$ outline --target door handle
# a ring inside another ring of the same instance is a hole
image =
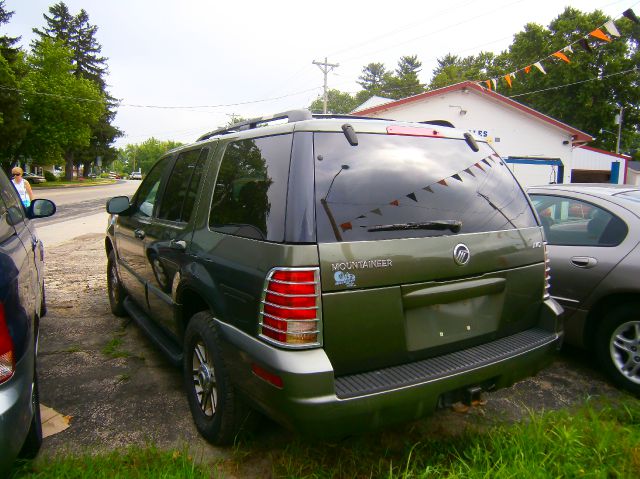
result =
[[[134,229],[134,236],[139,239],[144,239],[145,235],[145,233],[144,231],[140,229],[136,229],[135,231]]]
[[[177,240],[172,239],[169,245],[171,249],[181,251],[185,251],[187,246],[185,241],[181,240],[175,241]]]
[[[591,257],[581,256],[573,256],[570,260],[574,266],[587,269],[595,267],[598,263],[596,258]]]

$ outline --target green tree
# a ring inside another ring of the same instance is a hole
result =
[[[467,80],[476,80],[480,78],[487,78],[492,72],[496,72],[495,59],[495,55],[490,52],[482,52],[476,56],[470,56],[463,58],[449,54],[437,59],[437,65],[433,71],[431,80],[429,84],[429,89],[437,89]]]
[[[27,124],[23,112],[20,91],[20,84],[25,72],[23,56],[19,49],[15,47],[20,38],[0,34],[0,165],[5,171],[9,171],[16,158],[17,151],[26,133]],[[0,0],[0,27],[8,22],[14,13],[6,10],[4,0]]]
[[[108,94],[104,77],[107,73],[106,58],[101,55],[101,47],[96,38],[98,27],[89,23],[89,16],[83,8],[78,14],[72,15],[64,2],[60,2],[49,8],[50,15],[43,14],[46,25],[43,29],[32,29],[39,37],[32,43],[35,47],[47,39],[59,40],[72,51],[73,72],[75,76],[89,80],[96,84],[105,98],[107,107],[100,119],[93,127],[89,145],[73,152],[68,153],[74,157],[74,164],[84,164],[83,170],[86,175],[90,170],[91,164],[100,156],[105,163],[115,160],[116,150],[111,146],[116,139],[122,135],[121,131],[112,125],[117,104],[115,99]],[[66,172],[68,179],[72,173]]]
[[[130,171],[136,171],[141,170],[143,174],[146,174],[157,160],[168,151],[182,145],[182,143],[173,141],[162,141],[152,137],[139,144],[129,144],[118,150],[118,157],[123,159],[126,163],[127,167]]]
[[[416,55],[411,56],[404,56],[399,59],[398,66],[393,75],[388,75],[382,90],[383,96],[390,98],[397,99],[403,98],[424,92],[424,85],[419,81],[418,74],[421,70],[423,64],[418,60]]]
[[[607,43],[591,39],[592,52],[585,51],[577,45],[573,45],[573,52],[563,52],[570,58],[570,64],[558,59],[548,59],[542,62],[547,74],[543,75],[534,68],[527,74],[521,72],[517,74],[510,89],[502,82],[502,93],[510,96],[515,94],[518,101],[597,137],[594,146],[614,150],[616,139],[614,135],[598,135],[601,128],[612,131],[618,131],[614,121],[620,107],[624,107],[623,138],[631,143],[637,134],[639,118],[640,91],[637,71],[627,74],[619,73],[637,68],[640,58],[638,43],[640,28],[625,18],[615,22],[623,37]],[[587,13],[567,7],[547,28],[534,24],[527,24],[523,31],[515,35],[513,45],[498,58],[504,73],[521,68],[562,49],[606,22],[609,18],[599,11]]]
[[[86,79],[76,77],[73,72],[72,53],[60,43],[48,39],[39,43],[27,58],[27,73],[23,82],[25,115],[29,124],[29,128],[20,150],[23,155],[32,159],[33,163],[38,165],[59,164],[64,157],[68,175],[73,172],[73,159],[72,152],[89,145],[92,129],[104,113],[105,101],[98,87],[92,82]]]
[[[355,109],[361,102],[348,93],[340,91],[336,89],[331,89],[328,91],[327,110],[329,113],[340,114],[344,114],[349,113]],[[320,96],[312,102],[309,108],[312,112],[321,113],[323,112],[324,101],[323,96]]]

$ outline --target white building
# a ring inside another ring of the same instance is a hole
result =
[[[619,164],[625,157],[601,151],[593,157],[591,151],[585,150],[575,153],[594,138],[585,133],[491,90],[486,89],[474,82],[468,81],[398,100],[383,102],[377,97],[375,104],[363,104],[353,114],[409,121],[447,120],[458,128],[472,132],[478,137],[486,139],[507,162],[518,179],[525,186],[537,184],[580,182],[609,181],[623,183],[627,164]],[[617,170],[612,172],[612,163],[618,163]],[[589,175],[591,170],[600,172],[600,175]]]

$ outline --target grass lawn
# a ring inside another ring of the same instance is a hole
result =
[[[422,420],[396,429],[334,442],[324,442],[296,439],[282,445],[249,438],[234,447],[230,458],[211,464],[196,464],[185,451],[160,451],[155,448],[132,448],[99,455],[64,456],[24,464],[14,473],[14,477],[39,478],[209,478],[228,477],[327,478],[562,478],[584,477],[595,478],[640,478],[640,401],[629,397],[620,402],[600,404],[593,401],[577,409],[532,414],[522,422],[476,428],[434,438],[434,432],[421,429]],[[264,464],[260,473],[256,463]]]
[[[98,178],[96,179],[84,179],[67,181],[65,180],[58,180],[54,182],[50,181],[43,183],[35,184],[31,184],[32,189],[36,190],[42,188],[55,188],[78,187],[91,186],[112,184],[116,182],[116,180],[110,179],[102,179]]]

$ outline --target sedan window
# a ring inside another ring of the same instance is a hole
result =
[[[592,246],[615,246],[621,243],[628,233],[628,228],[625,222],[610,212],[596,205],[571,198],[555,196],[537,195],[531,195],[533,203],[540,217],[547,241],[553,245]]]

